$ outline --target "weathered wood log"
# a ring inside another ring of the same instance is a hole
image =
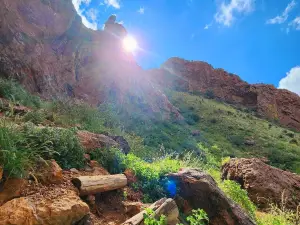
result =
[[[122,188],[126,186],[127,184],[127,179],[125,175],[123,174],[118,174],[116,175],[112,175],[92,176],[82,176],[72,179],[72,184],[73,182],[74,186],[78,188],[81,196],[97,194],[98,193],[114,190]]]
[[[166,216],[167,224],[176,224],[178,221],[179,211],[177,206],[174,200],[172,199],[168,199],[164,198],[156,202],[149,207],[148,208],[152,209],[154,212],[154,218],[159,219],[161,215],[162,215]],[[144,210],[128,220],[121,225],[144,225],[144,215],[146,212],[146,210]]]
[[[146,210],[144,210],[142,211],[131,218],[125,221],[122,225],[137,225],[141,224],[144,218],[144,214],[146,213]],[[157,209],[168,199],[165,198],[163,198],[154,203],[151,206],[147,207],[155,211]]]
[[[178,219],[179,215],[179,211],[176,202],[172,199],[170,198],[166,200],[159,208],[155,210],[155,218],[158,219],[159,219],[161,215],[162,215],[166,216],[167,224],[176,224],[180,221]]]

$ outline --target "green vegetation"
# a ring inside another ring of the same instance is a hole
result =
[[[192,214],[186,218],[186,219],[190,225],[204,225],[208,224],[209,220],[209,219],[206,212],[202,209],[198,209],[196,210],[192,210]],[[167,225],[166,217],[163,215],[162,214],[158,220],[155,217],[154,211],[152,209],[148,208],[145,210],[146,212],[144,215],[144,221],[145,225]],[[179,225],[183,225],[181,224],[176,224]]]
[[[209,220],[209,219],[206,212],[202,209],[198,209],[196,210],[192,210],[192,215],[191,215],[187,217],[187,221],[191,224],[189,225],[204,225],[208,224]]]
[[[149,208],[148,207],[145,211],[147,212],[144,215],[144,221],[145,225],[165,225],[167,224],[166,217],[163,215],[160,216],[159,220],[155,219],[154,215],[155,215],[153,210]]]
[[[34,172],[37,161],[50,159],[54,158],[60,166],[67,169],[72,168],[80,168],[84,166],[83,150],[75,134],[77,128],[97,133],[106,133],[125,136],[131,148],[131,153],[127,155],[122,154],[118,149],[95,149],[91,154],[91,158],[98,161],[102,165],[111,173],[119,173],[127,169],[133,170],[139,182],[131,185],[133,189],[142,191],[144,196],[144,202],[152,202],[162,197],[169,196],[165,188],[167,181],[165,174],[178,171],[179,168],[186,167],[200,168],[214,177],[220,187],[228,197],[244,208],[247,213],[261,225],[277,224],[282,225],[294,224],[298,219],[296,213],[273,207],[269,213],[257,213],[256,207],[249,199],[246,191],[242,190],[239,184],[232,181],[220,181],[220,168],[222,163],[228,161],[230,157],[267,157],[274,166],[300,173],[300,134],[290,131],[268,121],[257,118],[254,113],[248,110],[238,109],[229,105],[213,100],[212,93],[205,93],[206,98],[200,95],[176,92],[169,92],[169,97],[174,105],[179,108],[184,120],[179,120],[172,116],[169,120],[164,120],[161,115],[155,114],[150,116],[143,112],[144,103],[140,101],[138,105],[126,103],[120,106],[109,103],[102,105],[97,109],[81,102],[68,99],[49,102],[42,101],[37,97],[31,95],[19,85],[12,81],[0,79],[0,95],[10,100],[10,107],[1,109],[5,116],[0,119],[0,165],[4,165],[4,171],[8,176],[21,177],[27,176],[29,172]],[[198,210],[187,220],[193,225],[204,224],[209,220],[204,211]],[[19,103],[34,109],[23,116],[17,115],[13,112],[13,106]],[[148,217],[148,224],[157,225],[163,224],[163,218],[157,221],[153,217],[150,211]]]

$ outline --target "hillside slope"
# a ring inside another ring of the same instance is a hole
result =
[[[210,65],[208,63],[199,61],[190,61],[178,58],[172,58],[163,63],[160,69],[149,71],[149,75],[153,81],[159,83],[163,88],[167,87],[173,89],[183,91],[206,93],[210,93],[214,97],[229,103],[246,107],[257,112],[257,114],[268,119],[278,121],[283,125],[300,131],[300,96],[287,90],[276,89],[273,85],[259,84],[249,84],[241,79],[239,76],[227,72],[222,69],[215,69]]]

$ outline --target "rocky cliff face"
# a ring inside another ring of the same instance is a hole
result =
[[[120,104],[134,96],[137,102],[146,102],[146,110],[150,113],[163,111],[167,117],[172,113],[178,114],[177,109],[170,104],[166,96],[145,78],[144,72],[135,62],[131,55],[123,51],[120,40],[126,33],[125,27],[112,21],[108,21],[104,31],[94,31],[84,27],[72,4],[71,0],[2,0],[0,14],[0,76],[12,77],[19,80],[28,90],[46,98],[60,97],[66,95],[72,96],[95,105],[101,104],[108,99],[108,95],[113,95]]]
[[[46,98],[59,97],[65,95],[72,96],[92,104],[97,105],[107,101],[108,96],[113,96],[121,104],[129,100],[134,102],[141,106],[143,111],[152,114],[156,112],[162,112],[167,117],[173,114],[180,116],[177,109],[170,103],[164,93],[160,91],[160,85],[187,91],[213,92],[214,96],[228,102],[238,104],[257,110],[259,114],[268,118],[277,119],[284,125],[300,130],[300,97],[286,90],[279,90],[269,85],[251,85],[241,80],[238,76],[228,73],[221,69],[215,69],[205,62],[192,62],[177,58],[173,58],[164,63],[161,69],[150,71],[151,76],[147,76],[149,71],[145,72],[136,63],[131,55],[123,51],[120,39],[126,35],[126,30],[122,25],[115,23],[115,18],[111,17],[106,23],[106,29],[102,31],[93,31],[84,27],[72,4],[71,0],[2,0],[0,11],[0,76],[12,77],[19,80],[27,89]]]
[[[150,71],[152,79],[159,83],[160,85],[183,91],[191,91],[205,93],[209,93],[215,97],[230,103],[241,105],[255,110],[262,116],[271,119],[276,119],[283,125],[300,130],[300,97],[290,91],[278,89],[271,85],[258,84],[252,85],[245,82],[236,75],[228,73],[222,69],[215,69],[207,63],[198,61],[189,61],[178,58],[171,58],[162,65],[162,68]]]

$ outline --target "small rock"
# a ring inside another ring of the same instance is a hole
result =
[[[0,193],[0,206],[6,202],[14,198],[19,197],[20,197],[22,191],[24,187],[26,187],[28,183],[28,181],[24,179],[14,178],[10,178],[4,182],[3,190]]]
[[[124,172],[125,177],[126,176],[128,183],[129,184],[131,184],[137,182],[137,177],[136,177],[134,172],[130,169],[126,169]]]
[[[91,160],[89,164],[89,166],[93,168],[97,167],[101,167],[101,165],[95,160]]]
[[[254,146],[256,143],[254,140],[250,139],[246,140],[245,140],[244,144],[250,146]]]
[[[200,131],[198,130],[193,130],[191,134],[193,135],[191,136],[200,136]]]
[[[41,161],[38,166],[38,173],[34,175],[36,176],[36,177],[41,183],[46,184],[57,184],[62,182],[63,180],[63,176],[61,167],[57,164],[55,160],[49,160],[45,161]]]
[[[70,171],[70,172],[75,173],[77,173],[78,175],[79,171],[75,168],[71,168]]]
[[[84,157],[87,162],[90,162],[91,159],[89,154],[84,154]]]
[[[123,203],[125,209],[125,213],[130,217],[131,217],[141,212],[143,207],[143,204],[139,202],[126,202],[128,201],[124,202]]]

